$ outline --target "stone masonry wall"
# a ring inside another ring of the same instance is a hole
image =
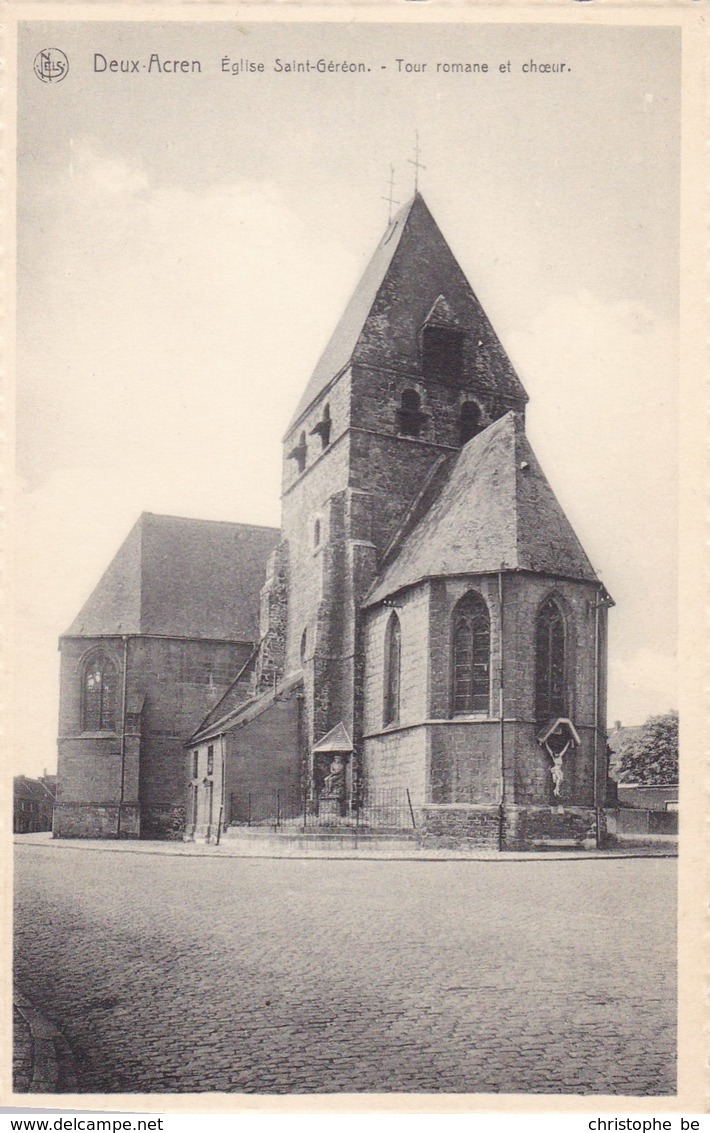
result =
[[[302,783],[304,751],[302,718],[303,698],[299,688],[270,698],[263,711],[250,720],[231,729],[225,736],[225,759],[226,765],[225,788],[225,825],[234,822],[244,823],[248,821],[251,794],[251,809],[255,819],[269,808],[274,808],[276,791],[281,790],[285,806],[300,803],[302,796]]]
[[[450,806],[427,806],[423,809],[420,822],[423,847],[460,849],[469,848],[499,849],[501,825],[499,806],[474,806],[452,805]]]
[[[127,703],[145,698],[137,735],[133,725],[127,726],[123,772],[125,804],[140,810],[140,833],[147,837],[175,836],[184,824],[185,780],[184,743],[221,696],[249,656],[250,644],[151,638],[129,638],[128,655]],[[109,828],[111,809],[121,798],[121,709],[123,677],[123,642],[116,639],[63,639],[62,650],[60,696],[57,836],[84,836],[94,822],[97,831]],[[81,689],[84,659],[97,644],[114,658],[119,674],[117,732],[110,734],[81,733]],[[95,818],[90,815],[92,805],[96,806]],[[98,808],[103,807],[106,813],[100,816]]]
[[[503,849],[529,850],[557,842],[572,844],[581,847],[586,845],[590,848],[596,845],[596,817],[594,809],[589,807],[520,807],[510,806],[505,808],[502,838]],[[603,811],[601,817],[601,840],[603,844],[606,831]]]

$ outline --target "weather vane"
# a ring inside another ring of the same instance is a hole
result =
[[[420,151],[419,146],[418,129],[415,133],[415,155],[414,159],[407,159],[409,163],[413,165],[415,170],[414,181],[414,188],[415,194],[418,190],[419,176],[419,169],[423,170],[427,168],[419,161]]]
[[[392,206],[401,203],[393,198],[394,184],[394,165],[391,163],[390,170],[389,191],[388,196],[383,196],[382,199],[388,202],[388,221],[392,221]]]

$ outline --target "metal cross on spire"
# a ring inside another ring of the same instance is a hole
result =
[[[382,199],[388,202],[388,221],[392,221],[392,206],[401,203],[393,198],[394,184],[394,165],[391,163],[390,170],[389,191],[388,196],[383,196]]]
[[[414,159],[407,159],[409,163],[413,165],[415,170],[414,179],[414,188],[415,194],[418,190],[419,180],[419,171],[427,168],[419,161],[420,151],[419,145],[418,130],[415,133],[415,155]]]

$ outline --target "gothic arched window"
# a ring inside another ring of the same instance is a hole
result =
[[[453,682],[453,714],[463,714],[490,711],[490,619],[487,606],[479,594],[467,593],[454,608],[452,623]]]
[[[116,728],[118,683],[116,666],[104,653],[93,654],[84,666],[82,682],[82,730],[94,732],[103,731],[114,732]]]
[[[398,722],[400,709],[401,640],[401,630],[399,620],[396,614],[392,612],[385,635],[384,676],[384,702],[383,721],[385,726]]]
[[[460,426],[460,443],[464,444],[481,431],[481,413],[480,408],[476,402],[472,401],[465,401],[461,407]]]
[[[537,721],[544,721],[567,715],[565,688],[565,627],[562,612],[554,598],[548,598],[541,607],[537,617],[535,647],[536,660],[535,681],[535,713]]]

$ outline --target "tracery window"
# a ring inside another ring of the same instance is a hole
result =
[[[464,714],[490,711],[490,617],[486,604],[478,594],[468,593],[459,601],[454,610],[452,622],[453,682],[453,714]]]
[[[400,706],[401,648],[401,627],[397,615],[393,612],[388,623],[385,635],[384,680],[384,704],[383,721],[385,726],[399,722]]]
[[[566,703],[565,686],[565,625],[561,609],[555,599],[550,597],[543,604],[537,615],[535,649],[536,653],[535,712],[537,721],[545,721],[568,715]]]
[[[118,683],[116,666],[112,660],[102,653],[93,655],[84,666],[82,688],[82,730],[94,732],[103,731],[114,732],[116,728]]]

